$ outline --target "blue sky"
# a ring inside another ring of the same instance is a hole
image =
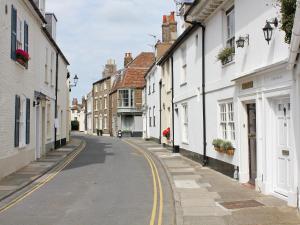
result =
[[[46,7],[48,12],[54,12],[58,18],[57,31],[57,41],[59,45],[71,64],[69,68],[71,75],[78,74],[79,78],[78,87],[73,88],[71,96],[80,98],[92,89],[92,83],[100,79],[103,66],[109,58],[115,59],[119,69],[123,64],[123,57],[126,52],[132,52],[134,56],[143,51],[153,51],[149,45],[154,44],[154,39],[147,34],[156,34],[160,39],[161,33],[162,14],[163,15],[175,10],[175,5],[173,0],[63,0],[46,0]]]

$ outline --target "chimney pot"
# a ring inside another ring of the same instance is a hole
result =
[[[163,22],[164,24],[167,23],[167,16],[165,15],[163,15]]]

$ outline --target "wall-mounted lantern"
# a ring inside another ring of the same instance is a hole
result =
[[[271,41],[273,33],[273,29],[275,29],[270,25],[273,24],[276,29],[278,26],[278,20],[279,19],[275,18],[271,21],[268,21],[267,19],[265,27],[263,29],[265,39],[268,43],[268,45],[270,41]]]
[[[244,36],[240,36],[236,42],[237,48],[240,48],[238,47],[243,48],[244,48],[245,44],[246,41],[249,46],[249,34],[247,34],[247,35],[243,37]]]
[[[70,92],[72,87],[76,87],[79,79],[77,75],[76,73],[73,79],[73,84],[70,83],[69,86],[70,88],[69,90]]]

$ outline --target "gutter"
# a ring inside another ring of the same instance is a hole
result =
[[[172,87],[171,86],[172,94],[172,137],[173,141],[172,142],[172,148],[174,153],[175,151],[175,137],[174,120],[174,63],[173,54],[171,57],[171,73],[172,85],[171,83]]]
[[[59,65],[58,61],[59,57],[59,53],[57,51],[56,56],[56,75],[55,92],[55,119],[56,123],[57,123],[58,115],[58,65]],[[58,147],[56,143],[57,141],[57,128],[56,126],[57,124],[55,124],[54,137],[54,148],[56,149],[60,147],[60,144]]]
[[[300,41],[300,25],[299,27],[300,21],[300,1],[298,0],[297,3],[297,8],[295,14],[294,22],[294,26],[292,32],[292,37],[290,45],[290,55],[288,61],[288,65],[289,63],[288,69],[293,69],[299,53]]]
[[[206,60],[205,55],[205,27],[201,22],[195,21],[187,21],[185,15],[185,22],[192,24],[192,26],[200,26],[202,29],[202,107],[203,113],[202,111],[203,127],[202,137],[203,139],[203,166],[207,166],[208,162],[207,151],[207,141],[206,122],[206,83],[205,64]]]
[[[161,141],[162,137],[161,135],[162,131],[161,133],[162,126],[161,117],[162,113],[161,100],[162,84],[162,80],[160,80],[159,83],[159,114],[160,112],[159,116],[160,120],[159,133],[159,144],[161,144]]]

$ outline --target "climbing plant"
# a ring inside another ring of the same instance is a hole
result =
[[[281,16],[281,28],[284,32],[285,30],[285,42],[289,44],[291,42],[292,32],[295,14],[297,4],[297,0],[278,0],[281,5],[281,10],[280,8]]]

